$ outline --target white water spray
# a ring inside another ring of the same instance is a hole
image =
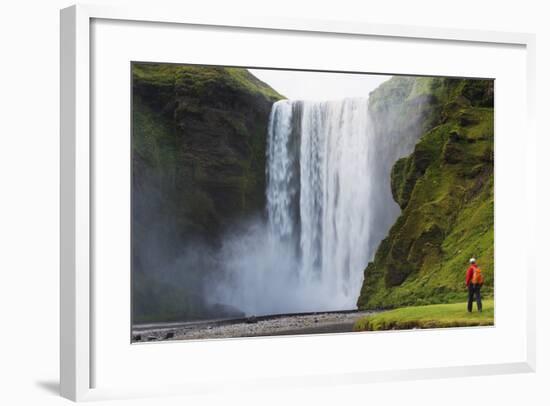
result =
[[[250,314],[265,314],[354,309],[361,287],[364,269],[372,258],[378,245],[398,216],[400,210],[392,197],[390,187],[390,171],[397,159],[411,152],[419,133],[393,134],[391,130],[378,135],[370,115],[366,98],[355,98],[336,101],[279,101],[273,105],[269,123],[266,170],[267,226],[258,221],[248,228],[246,236],[234,236],[226,241],[223,254],[226,279],[218,285],[214,295],[218,301],[232,305]]]
[[[276,236],[293,237],[297,245],[299,285],[316,286],[333,309],[354,309],[361,285],[363,272],[372,254],[369,250],[369,197],[373,192],[369,175],[369,161],[368,146],[373,144],[373,132],[368,119],[368,104],[366,99],[346,99],[342,101],[320,102],[280,101],[273,106],[269,136],[268,177],[267,195],[268,199],[269,232]],[[299,148],[290,148],[292,137],[299,139]],[[286,187],[286,193],[278,193]],[[293,213],[293,208],[297,208],[298,213]],[[282,188],[281,179],[286,183]]]

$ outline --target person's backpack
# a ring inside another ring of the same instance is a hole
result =
[[[484,282],[484,278],[480,268],[475,266],[471,282],[474,284],[477,284],[482,285]]]

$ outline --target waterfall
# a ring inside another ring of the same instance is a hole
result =
[[[233,236],[225,241],[222,255],[226,278],[217,282],[212,297],[219,302],[234,306],[248,314],[265,314],[354,309],[362,284],[364,271],[380,242],[387,234],[400,212],[391,194],[390,181],[391,169],[397,159],[411,152],[419,135],[419,131],[400,133],[392,130],[395,117],[385,114],[372,118],[366,97],[331,101],[281,100],[273,105],[268,126],[266,161],[266,200],[267,224],[262,221],[252,222],[245,233]]]
[[[295,233],[296,224],[293,214],[293,204],[299,192],[299,173],[295,170],[299,161],[296,152],[296,142],[297,138],[293,138],[293,103],[284,101],[276,103],[276,107],[273,108],[270,117],[268,132],[267,154],[268,160],[266,171],[269,185],[266,192],[270,231],[275,236],[282,239],[290,239]]]
[[[364,270],[372,254],[370,248],[370,236],[372,195],[377,190],[371,186],[377,182],[368,175],[373,172],[368,166],[376,164],[369,153],[369,145],[373,144],[373,129],[368,117],[368,100],[359,98],[324,102],[302,101],[279,101],[273,105],[268,135],[267,184],[267,208],[270,232],[274,238],[294,239],[298,258],[299,285],[318,285],[336,309],[354,309],[361,285]]]

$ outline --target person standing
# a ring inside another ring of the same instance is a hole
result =
[[[468,312],[472,312],[473,302],[475,296],[477,305],[477,309],[480,313],[482,310],[482,305],[481,294],[480,290],[484,280],[481,270],[477,264],[475,258],[470,258],[470,265],[466,273],[466,285],[468,289],[468,301],[467,308]]]

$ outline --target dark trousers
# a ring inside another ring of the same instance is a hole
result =
[[[472,312],[473,301],[475,296],[477,304],[477,309],[478,311],[482,311],[482,305],[480,289],[481,289],[481,285],[479,284],[474,284],[470,283],[468,287],[468,302],[467,309],[468,307],[468,312]]]

